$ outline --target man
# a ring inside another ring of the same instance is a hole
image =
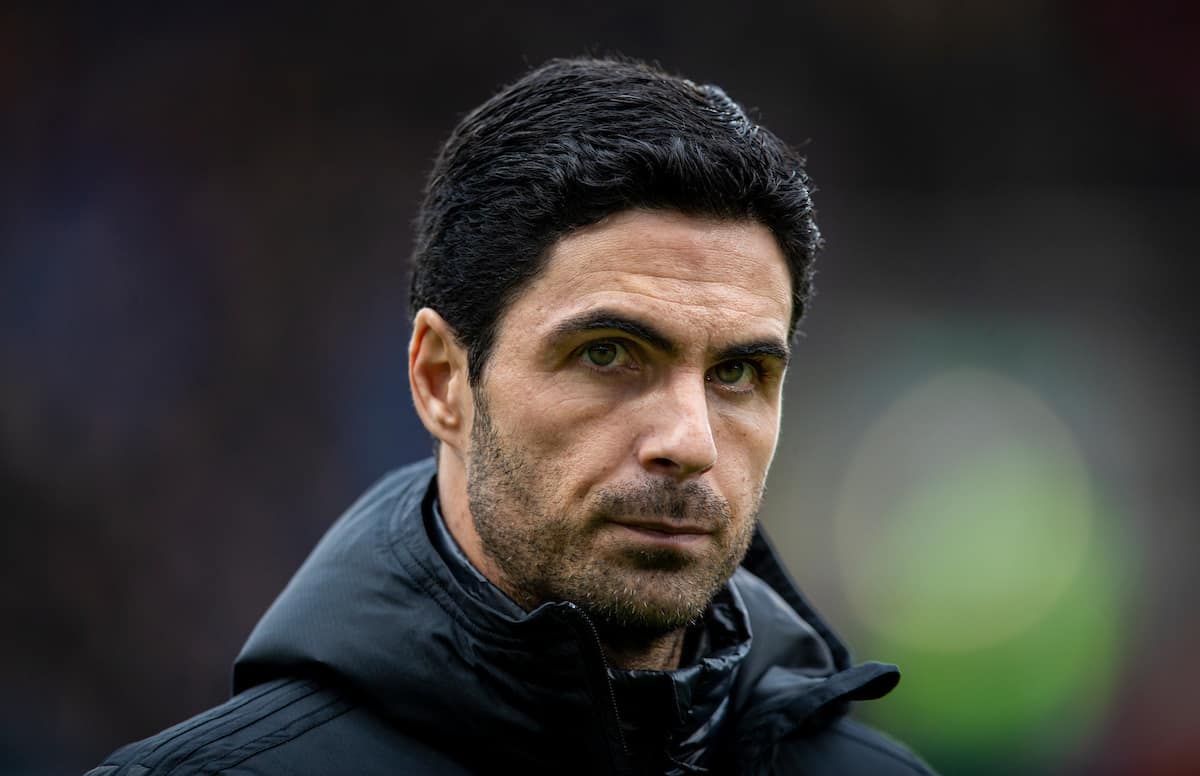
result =
[[[552,61],[505,89],[460,122],[435,163],[419,220],[412,281],[411,391],[418,414],[436,441],[436,459],[397,471],[372,489],[332,528],[256,628],[235,664],[235,697],[220,707],[119,752],[91,773],[629,773],[929,773],[906,749],[845,717],[849,702],[880,697],[899,681],[893,665],[850,663],[846,650],[799,594],[754,522],[780,425],[782,385],[793,335],[807,302],[818,235],[801,160],[721,92],[628,61]]]

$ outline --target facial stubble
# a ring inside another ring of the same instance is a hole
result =
[[[563,474],[553,462],[538,461],[498,431],[478,394],[467,467],[468,504],[484,552],[498,569],[501,578],[493,581],[527,611],[547,601],[570,601],[587,612],[602,632],[649,638],[675,631],[697,620],[740,563],[750,543],[761,493],[754,494],[753,508],[747,517],[735,522],[729,503],[705,484],[660,478],[601,487],[575,512],[564,514],[553,506],[551,497]],[[600,534],[613,529],[608,520],[619,516],[679,520],[711,529],[700,552],[667,548],[607,546]]]

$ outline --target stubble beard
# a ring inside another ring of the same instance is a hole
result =
[[[548,601],[570,601],[588,613],[601,632],[642,641],[675,631],[696,621],[739,565],[750,543],[761,493],[756,495],[752,514],[736,526],[728,503],[707,486],[693,481],[683,485],[663,478],[597,491],[585,515],[556,513],[548,499],[560,477],[553,464],[537,463],[499,434],[479,396],[467,466],[467,499],[483,550],[503,576],[494,582],[527,611]],[[652,515],[701,522],[715,529],[702,553],[650,548],[623,548],[616,554],[594,542],[606,524],[606,515]]]

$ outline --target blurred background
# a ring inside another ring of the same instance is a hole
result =
[[[423,179],[438,145],[460,117],[501,85],[550,56],[621,52],[723,87],[775,132],[807,153],[824,237],[816,301],[786,384],[785,425],[763,516],[799,581],[861,658],[899,662],[906,678],[869,716],[948,774],[1200,774],[1197,594],[1197,380],[1193,269],[1200,243],[1200,5],[1157,0],[955,2],[950,0],[731,3],[614,1],[586,11],[545,4],[338,5],[335,11],[237,10],[232,6],[0,10],[0,719],[0,774],[80,773],[122,743],[145,736],[227,698],[232,660],[251,627],[332,520],[378,476],[431,450],[407,396],[406,262]]]

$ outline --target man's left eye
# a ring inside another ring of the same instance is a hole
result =
[[[710,380],[714,378],[718,382],[725,387],[739,389],[747,388],[753,383],[756,373],[754,366],[745,361],[738,360],[723,362],[713,367],[710,371]]]

